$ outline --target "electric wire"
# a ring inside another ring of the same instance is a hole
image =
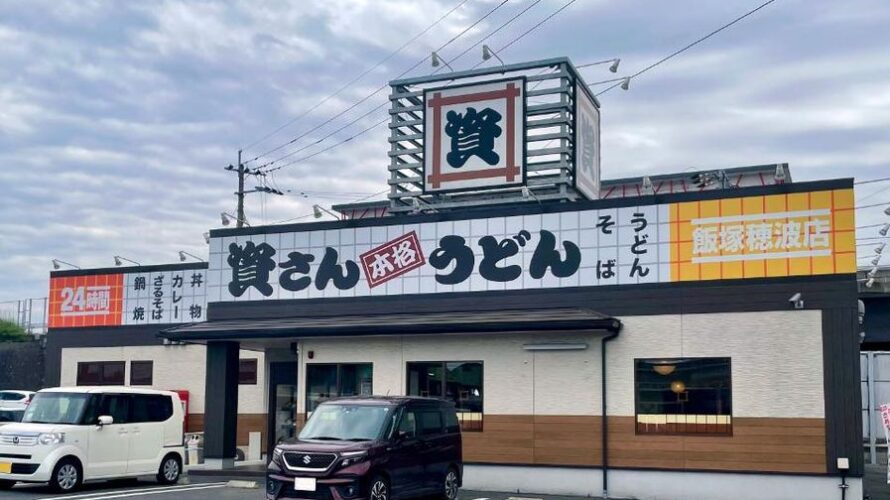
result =
[[[357,137],[387,122],[389,119],[388,117],[383,120],[372,125],[354,135],[347,138],[319,151],[274,167],[271,166],[276,162],[292,155],[290,154],[269,163],[256,167],[259,169],[266,168],[266,172],[280,169],[306,160],[333,149],[352,140]],[[541,26],[572,4],[578,0],[569,0],[567,3],[503,46],[497,52],[504,50],[523,38],[533,31]],[[386,101],[380,105],[330,134],[312,144],[313,145],[319,143],[387,104]],[[482,18],[483,19],[492,13],[504,4],[508,0],[504,0]],[[395,78],[399,78],[416,67],[428,58],[424,58],[422,61]],[[468,30],[468,28],[451,40],[437,50],[437,52]],[[306,149],[306,146],[295,151],[298,152]],[[520,16],[528,10],[527,9],[519,13]],[[478,21],[469,27],[477,25]],[[511,18],[507,23],[512,22]],[[472,68],[478,67],[478,64]]]
[[[741,21],[757,12],[775,2],[777,0],[768,0],[755,8],[736,18],[730,22],[687,45],[683,47],[629,76],[631,80],[651,70],[669,60],[701,43]],[[618,86],[623,82],[619,82],[596,94],[598,96],[603,94]]]
[[[271,222],[270,225],[274,225],[303,219],[314,216],[314,213],[315,212],[303,215],[292,218]],[[372,197],[389,192],[389,187],[387,189],[371,194],[362,198],[359,198],[351,201],[351,203],[355,203],[366,200]]]
[[[247,150],[266,140],[293,124],[348,88],[388,61],[412,43],[427,33],[470,0],[462,0],[423,30],[397,48],[388,55],[366,70],[345,84],[333,93],[327,96],[317,103],[300,114],[261,138],[242,148],[243,151]],[[280,149],[283,145],[278,147],[257,155],[257,158],[264,156]],[[255,159],[247,161],[254,161]]]
[[[275,149],[277,150],[292,144],[304,137],[330,123],[334,120],[354,109],[387,88],[390,84],[386,83],[350,106],[332,116],[323,122],[313,127],[287,142],[280,147]],[[440,46],[434,51],[438,52],[445,48],[482,22],[508,2],[510,0],[501,0],[501,2],[459,33]],[[396,79],[400,78],[416,68],[428,60],[432,56],[426,56],[394,78]],[[255,168],[261,169],[272,165],[297,153],[290,152],[282,156]],[[330,136],[330,134],[320,139],[309,145],[309,146],[321,143]],[[248,161],[255,161],[263,155],[258,156]],[[380,108],[388,103],[385,102],[372,111]],[[307,148],[304,147],[296,151],[298,152]],[[363,117],[370,113],[366,113]]]

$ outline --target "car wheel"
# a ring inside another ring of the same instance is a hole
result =
[[[388,481],[382,476],[377,475],[373,477],[369,485],[369,492],[368,496],[369,500],[389,500],[390,496]]]
[[[16,483],[15,481],[4,480],[0,480],[0,490],[8,490],[12,488]]]
[[[56,464],[50,479],[50,486],[55,492],[66,493],[71,492],[77,489],[82,484],[82,474],[80,466],[75,460],[69,459],[63,459]]]
[[[168,455],[161,463],[157,476],[158,483],[167,484],[173,484],[177,482],[181,474],[182,467],[178,458],[174,455]]]
[[[452,466],[446,473],[443,485],[442,497],[447,500],[457,500],[459,488],[459,479],[457,471]]]

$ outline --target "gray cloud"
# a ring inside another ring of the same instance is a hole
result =
[[[201,255],[207,251],[200,233],[219,224],[219,211],[233,211],[234,178],[221,168],[235,161],[236,150],[293,118],[383,57],[456,4],[458,0],[196,1],[138,2],[32,0],[0,4],[0,234],[0,256],[7,265],[0,300],[45,295],[50,259],[55,257],[87,266],[108,266],[116,253],[144,263],[171,262],[180,248]],[[780,0],[749,19],[634,81],[628,93],[617,89],[602,96],[605,177],[788,161],[797,180],[849,176],[866,179],[890,173],[890,56],[887,52],[890,5],[879,0],[862,0],[856,4]],[[607,2],[580,1],[501,54],[508,62],[566,55],[578,63],[622,56],[622,74],[633,73],[757,4],[751,1]],[[253,222],[269,222],[309,214],[313,203],[332,204],[386,188],[386,129],[382,126],[331,151],[277,172],[273,182],[292,193],[285,197],[249,198],[248,215]],[[440,25],[346,91],[244,155],[248,158],[309,130],[405,70],[497,4],[494,0],[471,0]],[[530,4],[530,0],[513,0],[441,54],[450,59]],[[497,50],[563,4],[564,0],[545,0],[487,42]],[[386,90],[294,145],[302,148],[386,101]],[[387,116],[384,109],[293,157],[299,158],[352,135]],[[888,184],[873,184],[856,191],[870,203],[890,201]],[[478,47],[454,63],[457,69],[469,68],[479,60]],[[612,77],[602,66],[583,70],[589,82]],[[882,221],[879,208],[860,212],[859,225]],[[299,191],[346,193],[303,198]],[[411,75],[432,71],[424,65]]]

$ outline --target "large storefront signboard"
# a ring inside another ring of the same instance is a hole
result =
[[[49,328],[61,328],[182,323],[205,321],[206,303],[207,272],[204,268],[143,272],[80,274],[50,277]]]
[[[574,184],[576,189],[588,199],[600,199],[600,113],[593,99],[580,85],[576,90],[575,115],[575,171]]]
[[[216,237],[211,238],[208,302],[371,296],[641,284],[688,281],[851,273],[856,271],[853,189],[831,190],[626,207],[421,223]]]

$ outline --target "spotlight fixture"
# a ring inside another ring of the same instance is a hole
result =
[[[870,288],[871,288],[874,286],[875,280],[874,278],[869,278],[865,283],[865,287]]]
[[[114,262],[115,266],[120,266],[124,263],[122,262],[125,261],[131,263],[137,266],[141,266],[141,264],[140,263],[130,259],[124,257],[118,256],[114,256]]]
[[[787,178],[785,170],[784,165],[780,164],[776,166],[774,178],[777,183],[783,183]]]
[[[885,223],[883,227],[878,231],[879,235],[883,236],[887,236],[888,232],[890,232],[890,223]]]
[[[181,262],[185,262],[187,259],[187,257],[191,257],[201,262],[206,262],[201,258],[195,255],[185,251],[179,251],[179,258]]]
[[[620,86],[625,91],[629,89],[629,88],[631,77],[625,77],[622,82]]]
[[[63,264],[71,267],[75,269],[81,269],[80,267],[58,259],[52,259],[52,261],[53,269],[57,270],[60,269],[61,265]]]
[[[324,212],[332,216],[336,219],[340,220],[340,217],[329,210],[317,204],[313,205],[313,215],[316,220],[322,217]]]
[[[647,194],[654,194],[654,187],[650,177],[645,175],[642,180],[642,194],[646,195]]]
[[[889,216],[890,216],[890,206],[888,206],[884,211],[885,214]]]
[[[612,63],[609,67],[609,71],[613,73],[617,73],[621,59],[619,58],[615,58]]]
[[[227,226],[231,223],[228,216],[225,212],[221,212],[220,214],[222,226]]]
[[[540,204],[541,204],[541,200],[526,186],[521,187],[522,198],[527,199],[532,198]]]
[[[886,246],[886,242],[883,242],[875,248],[874,251],[877,254],[882,254]]]
[[[877,255],[871,262],[872,266],[877,266],[879,263],[881,259],[882,255]]]
[[[433,51],[431,55],[431,61],[433,67],[438,67],[443,64],[447,67],[454,73],[454,70],[447,61],[442,58],[438,55],[436,51]]]
[[[205,243],[209,244],[210,240],[210,233],[208,232],[204,232],[203,235],[205,242]]]
[[[877,275],[879,271],[879,267],[876,265],[866,274],[867,278],[874,279]]]
[[[493,57],[497,59],[503,66],[505,65],[504,61],[498,56],[496,52],[491,49],[487,44],[483,44],[482,49],[482,55],[483,61],[487,61]]]

